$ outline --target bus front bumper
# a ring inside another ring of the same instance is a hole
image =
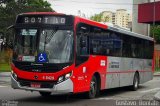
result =
[[[53,94],[62,94],[73,93],[73,83],[71,79],[68,79],[58,84],[54,85],[54,87],[52,88],[36,88],[24,86],[21,86],[18,81],[15,80],[11,74],[11,84],[12,88],[16,89],[20,89],[28,91],[34,91],[47,92],[51,92]]]

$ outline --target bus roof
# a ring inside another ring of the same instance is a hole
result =
[[[149,40],[154,41],[154,39],[148,36],[143,35],[136,33],[132,32],[128,30],[123,29],[111,26],[109,26],[105,24],[100,23],[98,22],[83,18],[78,16],[73,16],[75,17],[75,21],[76,21],[88,24],[94,26],[96,26],[101,28],[106,29],[117,32],[132,36],[139,37],[140,38]],[[21,15],[66,15],[66,14],[54,12],[29,12],[20,14]]]
[[[144,35],[133,32],[132,32],[128,30],[114,27],[110,26],[109,25],[108,29],[113,31],[121,33],[126,34],[126,37],[128,35],[140,38],[149,40],[153,41],[155,40],[151,37]]]
[[[28,12],[20,14],[21,15],[66,15],[62,13],[52,12]]]
[[[144,35],[129,31],[129,30],[124,29],[111,26],[98,22],[90,20],[80,17],[76,16],[77,20],[78,18],[80,22],[95,26],[105,29],[106,29],[120,33],[125,34],[126,34],[126,37],[128,35],[140,38],[149,40],[153,41],[155,40],[151,37]]]

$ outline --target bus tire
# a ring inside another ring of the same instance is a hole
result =
[[[42,97],[47,97],[51,95],[51,92],[39,92]]]
[[[134,92],[135,91],[139,88],[139,74],[136,72],[134,76],[133,82],[133,86],[132,84],[131,88]]]
[[[97,78],[94,76],[93,76],[91,81],[90,84],[90,89],[87,93],[86,95],[88,99],[91,99],[96,97],[98,90]]]

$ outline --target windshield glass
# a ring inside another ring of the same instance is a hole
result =
[[[30,62],[38,62],[39,54],[44,53],[45,53],[47,59],[48,60],[44,62],[51,63],[66,63],[73,62],[73,31],[71,30],[64,30],[46,29],[39,30],[37,29],[17,29],[15,35],[16,33],[14,50],[13,55],[13,60],[19,61]]]
[[[16,32],[15,41],[15,45],[13,54],[13,58],[14,60],[25,61],[35,61],[35,56],[34,56],[36,52],[37,43],[35,42],[37,42],[37,38],[38,30],[36,29],[18,29]]]
[[[39,51],[42,52],[46,52],[48,55],[48,59],[49,63],[67,63],[72,61],[73,59],[73,31],[69,30],[53,30],[45,29],[41,31],[40,38]]]

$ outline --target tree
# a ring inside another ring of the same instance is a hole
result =
[[[154,33],[154,37],[156,41],[156,43],[160,44],[160,25],[154,25],[156,26],[151,26],[151,33],[150,31],[152,38],[153,36]]]
[[[13,25],[15,21],[17,15],[21,13],[28,12],[41,12],[39,11],[44,12],[45,10],[45,12],[49,11],[50,12],[55,10],[52,10],[51,6],[52,5],[47,2],[48,1],[41,0],[0,0],[4,2],[0,2],[0,32],[5,34],[8,35],[5,37],[8,37],[9,36],[11,32],[8,32],[6,31],[8,26]],[[9,34],[6,34],[7,32]]]
[[[102,17],[102,13],[98,14],[95,14],[93,17],[92,15],[90,19],[94,21],[101,22]]]

